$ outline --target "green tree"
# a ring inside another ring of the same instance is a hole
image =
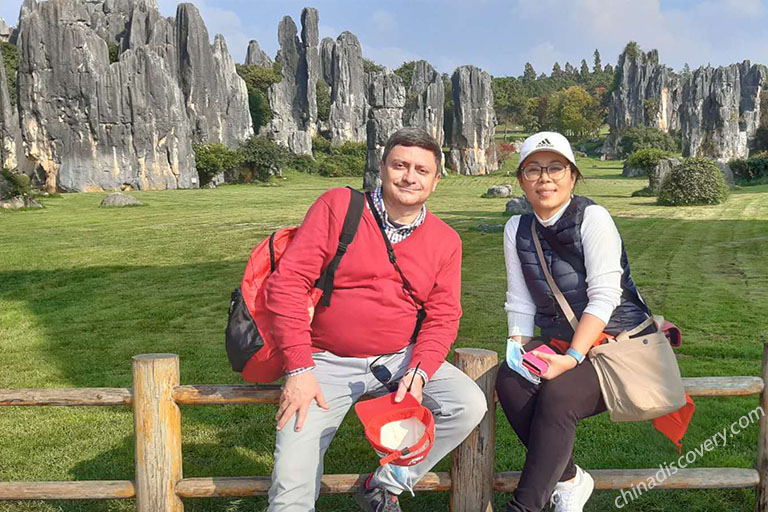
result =
[[[18,72],[18,47],[12,44],[5,42],[0,42],[0,51],[5,69],[8,89],[11,103],[11,105],[15,107],[17,102],[17,93],[16,88]]]
[[[217,174],[235,170],[240,162],[240,156],[238,151],[229,149],[226,145],[219,143],[211,143],[209,144],[193,144],[196,166],[201,186],[208,184]]]
[[[585,59],[582,59],[581,61],[579,74],[582,80],[585,81],[589,78],[590,74],[589,68]]]
[[[535,70],[532,65],[528,62],[526,62],[522,79],[525,82],[532,82],[536,80],[537,76]]]
[[[598,49],[595,49],[593,56],[593,72],[596,73],[600,73],[603,71],[601,63],[601,59],[600,54]]]
[[[555,93],[550,99],[548,107],[549,113],[547,117],[555,130],[572,137],[583,137],[596,134],[602,123],[602,117],[598,102],[583,88],[579,86],[572,86],[567,89]]]
[[[559,79],[563,77],[563,72],[559,63],[555,62],[552,69],[551,78],[555,79]]]
[[[639,150],[653,148],[665,151],[674,152],[678,150],[677,144],[671,135],[656,128],[650,127],[635,127],[627,130],[622,136],[619,144],[621,156],[625,157]]]
[[[377,72],[381,71],[385,68],[377,64],[373,61],[369,59],[363,58],[363,69],[365,73]]]
[[[316,81],[316,89],[317,111],[318,119],[324,121],[328,121],[330,112],[331,100],[331,91],[330,87],[322,78]]]
[[[272,118],[272,112],[269,105],[267,91],[272,84],[279,82],[282,78],[282,72],[279,64],[275,63],[272,67],[262,67],[254,65],[236,65],[236,69],[238,74],[246,83],[248,94],[249,109],[251,114],[254,133],[258,133],[259,129],[268,123]]]
[[[403,81],[404,86],[408,89],[412,81],[412,78],[415,67],[416,61],[409,61],[404,63],[393,72],[398,75]]]

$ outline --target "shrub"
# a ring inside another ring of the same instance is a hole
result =
[[[313,139],[313,152],[316,163],[316,170],[321,176],[338,177],[344,176],[348,177],[364,175],[367,147],[365,143],[351,142],[347,142],[338,146],[333,146],[328,140],[321,137],[317,137]]]
[[[328,121],[330,112],[331,102],[331,90],[328,84],[322,79],[318,79],[316,85],[317,115],[319,120],[324,121]]]
[[[689,158],[673,168],[664,180],[659,191],[658,204],[671,206],[719,204],[727,199],[729,191],[722,174],[717,166],[713,161],[703,158]]]
[[[8,89],[11,105],[15,107],[17,100],[17,94],[16,87],[18,72],[17,74],[19,59],[17,46],[7,42],[0,42],[0,53],[2,53],[2,64],[5,68]]]
[[[240,165],[238,182],[268,181],[271,176],[280,175],[284,166],[288,163],[290,155],[286,149],[263,136],[252,136],[242,142],[238,150]]]
[[[658,149],[664,151],[674,152],[678,150],[678,146],[675,140],[671,135],[653,127],[635,127],[627,130],[621,138],[619,143],[621,156],[625,157],[637,151],[644,149]]]
[[[193,148],[195,155],[196,166],[201,186],[208,184],[218,174],[236,169],[240,162],[240,156],[238,151],[229,149],[226,145],[219,143],[211,143],[209,144],[193,144]]]
[[[32,194],[31,182],[29,177],[23,174],[19,174],[7,169],[2,169],[0,172],[0,183],[2,183],[2,187],[0,187],[0,199],[7,199],[18,196],[31,196]]]
[[[115,42],[109,42],[108,45],[109,63],[115,63],[119,61],[119,45]]]
[[[733,172],[734,180],[737,184],[742,185],[758,184],[768,179],[768,154],[764,153],[759,153],[747,159],[741,159],[731,160],[728,164]]]
[[[669,152],[653,148],[646,149],[643,149],[631,154],[627,159],[627,164],[629,167],[642,169],[647,172],[653,170],[658,165],[659,161],[672,156]]]

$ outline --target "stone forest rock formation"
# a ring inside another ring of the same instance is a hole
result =
[[[766,66],[752,64],[748,61],[718,68],[702,67],[693,72],[677,73],[658,63],[658,53],[654,50],[644,53],[634,45],[629,45],[620,57],[617,66],[616,89],[612,92],[608,120],[611,132],[603,148],[603,152],[614,157],[618,152],[618,145],[624,131],[631,127],[650,126],[681,137],[683,155],[719,159],[743,158],[747,156],[759,124],[761,103],[760,97],[766,82]]]
[[[367,128],[367,141],[368,149],[363,188],[370,190],[380,185],[380,175],[379,166],[387,139],[395,132],[403,126],[402,119],[406,93],[405,88],[400,77],[390,70],[385,68],[384,70],[370,73],[366,75],[366,90],[370,109],[368,115]]]
[[[435,138],[442,147],[444,140],[444,108],[445,90],[441,76],[428,62],[422,60],[415,63],[412,79],[408,92],[403,115],[403,122],[405,126],[423,128]]]
[[[261,67],[272,67],[273,63],[271,59],[260,47],[257,41],[251,40],[248,45],[245,61],[245,65],[255,65]]]
[[[272,121],[262,130],[266,135],[278,143],[285,146],[295,154],[311,155],[312,144],[311,140],[316,131],[317,114],[316,83],[321,73],[318,43],[318,11],[312,8],[304,8],[301,18],[302,27],[300,39],[294,21],[288,16],[284,17],[278,28],[278,40],[280,47],[276,60],[281,65],[283,77],[281,81],[270,87],[268,97],[273,116]]]
[[[25,1],[21,9],[18,38],[19,53],[18,98],[19,122],[27,160],[36,167],[36,175],[49,190],[82,191],[122,188],[155,189],[197,187],[192,142],[221,142],[231,146],[252,133],[245,83],[238,77],[222,36],[218,36],[211,46],[203,21],[193,4],[180,4],[175,18],[162,18],[154,0],[120,0],[101,2],[74,0]]]
[[[497,122],[493,106],[493,97],[490,74],[473,66],[461,66],[454,71],[452,78],[453,101],[454,103],[451,135],[449,139],[450,150],[449,165],[456,173],[468,175],[487,174],[498,169],[493,140],[494,133]]]
[[[331,101],[329,119],[329,124],[331,140],[334,144],[340,144],[347,141],[361,142],[366,140],[366,122],[368,105],[365,90],[365,74],[363,68],[363,63],[361,46],[356,36],[349,32],[343,32],[336,40],[332,49],[330,71]],[[325,42],[325,47],[321,48],[321,53],[326,60],[329,45]],[[322,68],[325,77],[327,65],[324,60]]]

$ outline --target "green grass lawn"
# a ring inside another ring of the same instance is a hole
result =
[[[229,293],[238,284],[250,248],[274,229],[298,223],[313,200],[327,188],[359,183],[359,179],[331,179],[292,174],[274,186],[228,186],[217,189],[134,193],[147,207],[123,209],[98,209],[103,194],[72,194],[43,200],[46,209],[0,214],[0,388],[41,387],[131,387],[131,355],[150,352],[172,352],[180,354],[182,384],[239,383],[239,376],[230,370],[222,345]],[[759,375],[762,343],[768,340],[768,185],[741,188],[720,206],[672,208],[654,206],[654,198],[631,198],[630,193],[647,185],[646,180],[621,178],[621,162],[578,161],[587,178],[579,191],[607,207],[615,218],[626,244],[635,280],[653,308],[683,327],[685,344],[677,351],[684,376]],[[132,416],[128,408],[4,408],[0,410],[0,480],[132,479],[133,475]],[[506,322],[503,309],[505,278],[501,233],[478,232],[478,224],[503,224],[505,200],[479,198],[491,184],[514,183],[512,160],[497,175],[479,177],[447,176],[428,206],[460,233],[464,242],[463,317],[457,345],[504,350]],[[271,471],[274,434],[274,406],[183,407],[184,476],[268,475]],[[652,468],[678,459],[676,448],[647,424],[612,424],[605,415],[581,423],[575,448],[577,463],[586,468]],[[622,509],[633,511],[752,511],[754,490],[652,491]],[[683,448],[691,449],[757,406],[757,398],[697,399],[697,410]],[[353,414],[348,417],[326,457],[325,473],[367,472],[375,467],[376,460]],[[698,460],[694,467],[754,466],[758,425],[754,425]],[[78,502],[0,502],[0,511],[133,511],[132,501]],[[520,470],[523,462],[523,450],[499,410],[496,470]],[[187,511],[260,511],[266,508],[265,498],[185,501]],[[401,499],[405,510],[448,510],[448,493],[427,493]],[[318,511],[356,511],[350,496],[321,496]],[[587,511],[611,511],[617,492],[600,491],[588,502]],[[495,506],[501,511],[508,497],[497,493]],[[446,459],[435,470],[448,471]]]

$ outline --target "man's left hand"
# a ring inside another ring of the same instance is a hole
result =
[[[541,375],[542,379],[551,380],[573,368],[577,365],[576,360],[572,357],[568,355],[547,354],[534,349],[532,353],[542,360],[548,363],[549,366],[547,371]]]
[[[395,397],[395,402],[398,403],[402,401],[408,391],[408,386],[411,385],[410,393],[420,404],[422,403],[424,382],[421,376],[416,372],[411,372],[404,376],[400,381]]]

